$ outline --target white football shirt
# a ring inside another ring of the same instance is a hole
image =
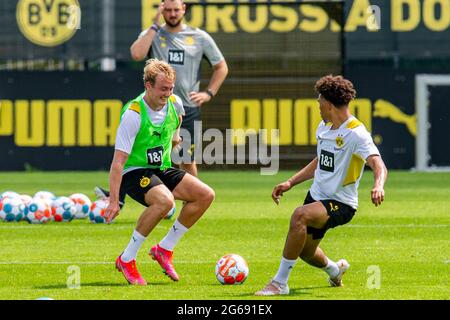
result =
[[[374,143],[370,134],[359,120],[352,116],[337,129],[331,131],[331,123],[320,123],[316,132],[317,144],[317,152],[318,164],[314,174],[314,180],[310,190],[311,196],[316,200],[332,199],[348,205],[355,209],[358,207],[358,191],[357,191],[367,158],[372,155],[381,155]]]

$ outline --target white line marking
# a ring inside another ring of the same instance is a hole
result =
[[[450,224],[369,224],[350,224],[352,223],[345,225],[345,227],[364,228],[450,228]]]
[[[47,264],[51,264],[58,265],[67,264],[71,265],[84,264],[88,265],[90,264],[94,265],[99,264],[113,264],[114,262],[86,262],[80,262],[60,261],[44,261],[40,262],[24,261],[13,261],[9,262],[5,261],[1,262],[0,260],[0,265],[30,265]]]
[[[103,231],[107,228],[111,228],[111,230],[125,229],[134,230],[135,224],[127,226],[125,225],[120,226],[108,225],[104,224],[98,225],[91,224],[81,225],[80,224],[72,225],[68,224],[62,225],[58,223],[57,229],[67,229],[69,228],[73,230],[78,230],[78,228],[86,226],[96,228],[102,228]],[[15,222],[7,223],[6,222],[2,225],[0,225],[0,229],[10,229],[8,230],[17,229],[32,229],[39,230],[39,224],[35,225],[18,225]],[[158,225],[154,228],[164,228],[168,229],[169,226]],[[56,225],[56,223],[49,223],[48,225]],[[50,230],[49,228],[44,230]],[[55,229],[50,229],[53,230]]]
[[[450,228],[450,224],[350,224],[345,224],[345,227],[356,228]],[[34,229],[39,230],[39,225],[18,225],[14,223],[10,223],[9,225],[3,224],[5,225],[0,225],[0,229],[10,229],[8,230],[17,229]],[[96,226],[88,224],[85,226],[90,226],[94,227],[103,228],[100,230],[106,230],[103,227],[111,228],[111,230],[126,229],[133,230],[134,225],[126,226],[102,225]],[[67,225],[58,225],[57,229],[64,229],[71,228],[74,230],[84,225],[73,225],[75,226]],[[170,226],[158,225],[154,228],[162,228],[166,229]],[[47,231],[51,229],[46,229]]]
[[[66,261],[43,261],[39,262],[35,261],[0,261],[0,265],[43,265],[41,264],[48,265],[111,265],[115,263],[114,261],[86,261],[82,262]],[[209,264],[212,262],[198,262],[180,261],[176,261],[176,264]],[[158,264],[154,261],[141,261],[143,262],[138,262],[138,264]]]

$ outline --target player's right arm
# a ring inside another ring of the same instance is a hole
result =
[[[111,165],[109,179],[110,191],[109,204],[105,212],[106,223],[110,223],[119,213],[120,209],[119,202],[119,195],[120,187],[122,179],[122,172],[125,164],[128,158],[128,154],[124,152],[119,150],[115,150],[113,160]]]
[[[317,167],[318,160],[316,156],[309,164],[303,168],[293,176],[286,181],[275,186],[272,194],[272,198],[275,203],[279,204],[281,196],[283,195],[283,193],[289,190],[296,185],[308,180],[312,179],[314,177],[314,173]]]
[[[157,31],[151,28],[155,24],[159,29],[159,23],[163,8],[164,3],[162,2],[159,7],[156,15],[154,19],[153,25],[148,28],[147,30],[143,31],[130,47],[130,52],[133,60],[137,61],[141,61],[146,58],[151,46],[157,32]]]
[[[387,177],[387,169],[380,155],[372,155],[367,158],[367,162],[366,162],[373,171],[374,177],[374,183],[373,187],[371,191],[371,200],[375,206],[379,206],[384,200],[385,194],[384,189],[384,185],[386,181]]]
[[[387,177],[387,169],[382,159],[379,151],[377,147],[376,147],[370,134],[367,130],[359,130],[356,135],[357,139],[357,144],[355,149],[355,153],[361,158],[366,160],[366,164],[373,170],[374,178],[374,183],[373,187],[371,191],[371,200],[375,206],[379,206],[384,200],[385,195],[384,190],[384,185],[386,181]]]
[[[138,110],[140,109],[128,109],[122,116],[117,132],[115,144],[115,150],[113,160],[110,169],[109,181],[110,191],[109,204],[105,212],[105,218],[107,223],[110,223],[119,213],[120,208],[119,203],[119,197],[120,187],[122,180],[122,173],[126,162],[132,149],[136,135],[139,132],[141,119]]]

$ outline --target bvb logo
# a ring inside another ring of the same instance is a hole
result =
[[[191,36],[189,36],[184,39],[185,44],[191,46],[195,44],[195,41],[193,37]]]
[[[342,147],[344,143],[343,138],[341,136],[337,136],[339,137],[336,137],[336,144],[338,147]]]
[[[27,39],[35,44],[48,47],[56,46],[70,39],[80,27],[81,13],[78,0],[19,0],[16,9],[16,17],[18,25],[22,33]]]
[[[150,184],[151,180],[150,178],[146,177],[142,177],[140,180],[140,186],[143,188],[147,187]]]

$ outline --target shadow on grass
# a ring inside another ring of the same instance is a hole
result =
[[[131,287],[131,285],[127,283],[119,283],[99,282],[90,282],[86,283],[81,283],[80,288],[86,287]],[[36,286],[33,288],[38,289],[66,289],[68,288],[67,284],[55,284],[57,285]],[[171,283],[148,283],[147,286],[163,286],[168,285]]]
[[[308,294],[303,291],[310,291],[318,289],[328,289],[332,287],[328,286],[314,286],[312,287],[306,287],[294,288],[290,288],[290,295],[303,294]],[[311,294],[312,293],[307,293],[309,294]]]
[[[291,297],[306,295],[312,295],[312,290],[323,289],[327,289],[331,287],[329,286],[318,286],[314,287],[308,287],[294,288],[290,288],[290,292],[288,296]],[[255,294],[256,290],[255,292],[249,292],[237,294],[230,294],[230,298],[250,298],[248,297],[255,298],[267,298],[271,299],[279,297],[280,298],[286,297],[285,295],[279,296],[256,296]],[[223,298],[226,293],[219,295],[215,295],[215,297],[219,297]]]

